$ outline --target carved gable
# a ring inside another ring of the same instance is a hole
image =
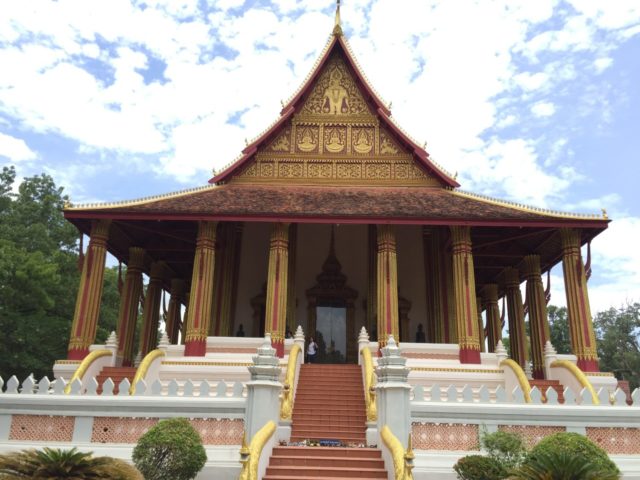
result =
[[[235,174],[231,181],[241,183],[329,184],[334,185],[412,185],[435,186],[440,185],[439,181],[418,164],[414,155],[388,128],[382,125],[374,106],[362,90],[341,50],[335,49],[322,68],[313,84],[309,85],[291,117],[278,131],[273,133],[267,143],[260,146],[251,160]]]

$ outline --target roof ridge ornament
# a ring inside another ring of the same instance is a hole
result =
[[[343,34],[341,23],[340,8],[340,4],[341,0],[337,0],[336,4],[335,23],[333,31],[333,35],[336,36],[342,36]]]

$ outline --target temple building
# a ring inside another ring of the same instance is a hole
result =
[[[131,452],[142,434],[163,418],[186,417],[202,438],[208,460],[198,479],[386,478],[399,480],[456,479],[452,466],[464,455],[477,453],[482,432],[516,432],[530,447],[549,434],[565,432],[583,434],[608,452],[627,478],[640,480],[640,388],[632,393],[609,372],[600,372],[588,293],[590,241],[610,223],[606,215],[580,215],[544,210],[467,192],[394,122],[390,109],[374,91],[355,60],[341,29],[339,1],[334,29],[313,70],[270,127],[246,146],[239,157],[200,188],[130,201],[65,207],[63,215],[88,237],[66,359],[55,361],[53,383],[48,378],[0,381],[0,452],[41,445],[87,450],[131,460]],[[117,328],[104,345],[95,345],[107,252],[125,265]],[[547,309],[551,268],[562,263],[572,353],[559,355],[551,345]],[[317,355],[304,358],[311,338],[317,343]],[[510,353],[501,342],[506,327]]]
[[[161,291],[171,294],[165,327],[171,343],[184,342],[184,356],[205,356],[207,336],[233,336],[241,326],[247,336],[261,336],[268,331],[279,354],[283,354],[283,338],[299,325],[318,340],[326,361],[354,362],[356,333],[363,325],[383,347],[389,333],[402,341],[412,341],[419,327],[428,343],[458,344],[461,363],[480,363],[480,351],[493,352],[503,328],[498,302],[505,297],[512,357],[523,367],[531,360],[535,378],[542,378],[542,351],[549,336],[543,274],[562,261],[573,351],[583,371],[599,370],[581,247],[607,227],[608,218],[547,211],[464,192],[456,180],[432,160],[428,152],[403,131],[361,71],[338,25],[315,67],[298,91],[284,104],[279,118],[261,135],[246,146],[239,158],[214,176],[205,187],[145,199],[93,205],[68,205],[63,215],[90,239],[69,344],[69,360],[83,359],[95,337],[106,251],[128,266],[118,325],[119,353],[123,365],[131,365],[136,349],[143,356],[156,347]],[[138,347],[132,344],[138,305],[142,292],[142,272],[150,278],[144,302],[144,322]],[[525,305],[530,319],[530,336],[525,332]],[[518,286],[526,280],[525,301]]]

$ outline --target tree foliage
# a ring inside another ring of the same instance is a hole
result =
[[[548,305],[548,313],[550,332],[551,342],[558,354],[571,354],[571,349],[570,331],[569,329],[567,307],[559,307],[552,305]]]
[[[147,480],[192,480],[204,466],[207,458],[200,436],[185,418],[173,418],[159,422],[140,438],[133,452],[133,462]]]
[[[616,480],[620,478],[619,474],[608,471],[604,471],[591,461],[586,461],[581,457],[572,455],[562,450],[549,450],[541,453],[520,467],[513,475],[508,478],[511,480]]]
[[[0,479],[14,480],[25,479],[58,479],[91,480],[107,479],[112,480],[143,480],[142,476],[137,469],[123,461],[109,457],[93,457],[91,452],[80,452],[75,448],[68,450],[45,448],[41,450],[34,449],[0,455]]]
[[[65,357],[79,280],[78,266],[78,231],[62,217],[62,209],[67,199],[62,188],[56,186],[52,178],[45,174],[25,178],[14,193],[16,176],[14,167],[4,167],[0,173],[0,330],[3,334],[0,338],[0,376],[6,378],[14,374],[22,380],[32,372],[36,378],[50,374],[54,360]],[[117,289],[115,272],[105,272],[105,303],[101,311],[100,325],[104,327],[98,340],[106,338],[104,330],[115,328],[118,307],[114,295]]]
[[[547,462],[550,456],[554,459],[561,454],[567,457],[577,459],[576,461],[584,464],[589,463],[592,465],[592,471],[610,475],[619,475],[620,473],[617,467],[609,458],[606,452],[587,438],[577,433],[563,432],[546,437],[539,442],[529,453],[523,464],[523,467],[532,466]],[[591,478],[602,478],[597,476]],[[556,477],[547,477],[552,479]],[[566,477],[557,477],[561,479]],[[574,477],[567,477],[570,479]]]
[[[502,480],[507,474],[507,470],[502,467],[496,460],[488,456],[476,455],[469,455],[460,459],[453,467],[458,479],[463,480]]]
[[[640,303],[636,302],[617,309],[611,308],[596,315],[594,323],[598,338],[598,353],[601,371],[613,372],[619,380],[629,380],[631,389],[639,387],[640,371]]]

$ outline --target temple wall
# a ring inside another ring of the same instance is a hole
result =
[[[296,321],[307,331],[307,305],[306,290],[310,288],[316,284],[316,276],[322,271],[322,265],[327,257],[329,249],[331,226],[318,224],[299,224],[296,265],[296,294],[297,306]],[[365,312],[363,303],[367,293],[367,225],[340,225],[335,228],[336,255],[342,266],[342,271],[347,277],[347,285],[359,292],[356,300],[355,327],[358,331],[365,323]]]
[[[398,275],[398,282],[399,296],[403,297],[411,302],[411,308],[408,315],[410,320],[409,337],[410,342],[415,341],[415,334],[418,324],[422,323],[426,330],[426,290],[421,226],[396,226]]]
[[[238,288],[238,295],[235,318],[233,322],[232,335],[237,331],[239,324],[243,324],[247,336],[254,336],[253,325],[253,311],[251,305],[251,299],[260,293],[267,279],[267,273],[271,224],[264,222],[245,222],[243,231]],[[260,331],[258,337],[264,334]]]

